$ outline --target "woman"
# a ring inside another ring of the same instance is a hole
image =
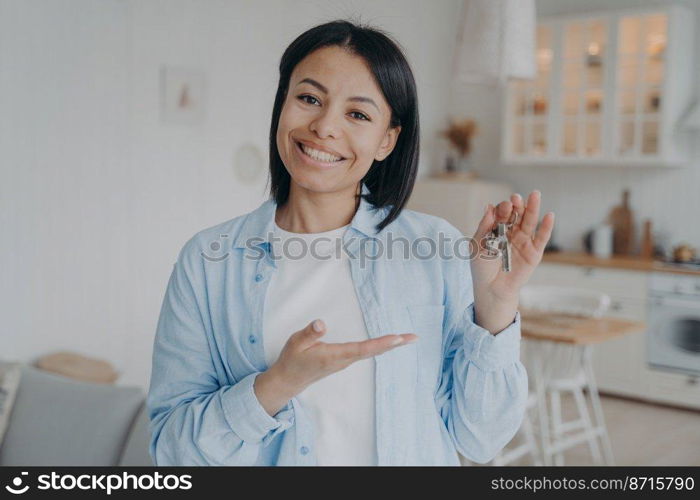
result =
[[[181,250],[168,284],[154,343],[152,380],[148,398],[152,437],[150,451],[156,465],[459,465],[458,452],[474,462],[488,462],[514,436],[522,421],[527,393],[527,374],[519,359],[520,319],[517,310],[519,290],[540,261],[553,226],[553,213],[546,215],[537,231],[540,197],[536,190],[525,203],[518,194],[486,210],[473,239],[480,242],[498,222],[519,218],[511,229],[512,271],[501,271],[501,260],[480,247],[467,259],[461,233],[441,218],[403,209],[412,189],[417,168],[419,130],[416,91],[412,72],[399,47],[380,31],[339,20],[312,28],[293,41],[282,57],[270,133],[271,198],[254,211],[197,233]],[[315,243],[341,241],[343,252],[322,254]],[[292,255],[293,241],[311,251]],[[447,240],[439,253],[424,252]],[[396,241],[406,243],[397,256]]]

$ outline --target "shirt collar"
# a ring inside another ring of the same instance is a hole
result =
[[[233,244],[233,248],[245,248],[248,242],[254,246],[269,242],[270,237],[274,229],[274,221],[277,205],[273,198],[264,202],[247,216],[238,235]],[[386,215],[386,209],[377,209],[363,197],[349,227],[368,237],[376,238],[380,234],[376,231],[376,227]],[[370,193],[367,187],[363,182],[361,192],[362,196]]]

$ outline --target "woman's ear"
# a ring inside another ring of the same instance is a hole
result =
[[[377,161],[381,161],[385,159],[393,150],[396,144],[399,135],[401,131],[401,126],[397,126],[388,129],[386,133],[375,158]]]

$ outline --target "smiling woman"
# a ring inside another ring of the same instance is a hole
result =
[[[398,44],[380,30],[340,20],[313,27],[293,41],[283,54],[270,129],[270,199],[254,211],[196,233],[183,247],[171,274],[158,323],[148,404],[151,423],[151,455],[156,465],[459,465],[458,452],[474,462],[488,462],[507,444],[521,425],[527,397],[527,375],[520,359],[520,318],[516,308],[519,291],[540,261],[553,225],[553,216],[546,216],[536,232],[541,195],[533,191],[526,205],[520,195],[487,208],[473,239],[478,242],[498,223],[517,215],[508,235],[512,242],[511,271],[502,273],[500,261],[485,257],[485,247],[473,260],[454,247],[464,236],[444,219],[404,209],[414,184],[419,152],[419,129],[416,89],[413,74]],[[448,243],[429,257],[392,251],[389,241]],[[317,244],[331,241],[344,250],[333,255],[331,244],[319,253]],[[289,242],[301,243],[302,252],[289,253]]]
[[[377,229],[382,229],[398,216],[410,195],[416,174],[419,154],[419,121],[417,95],[413,73],[397,44],[379,30],[358,27],[346,22],[335,22],[315,27],[298,37],[285,51],[279,66],[280,77],[272,115],[270,138],[270,166],[272,195],[278,205],[283,206],[294,189],[337,193],[349,199],[358,200],[360,180],[369,188],[368,201],[377,208],[390,207],[389,212]]]
[[[359,184],[373,166],[375,170],[388,170],[380,164],[392,151],[401,130],[401,125],[390,126],[392,111],[362,57],[352,55],[347,49],[333,46],[316,50],[297,65],[292,74],[276,132],[276,145],[287,175],[295,181],[290,185],[291,196],[304,196],[300,191],[329,192],[343,195],[349,199],[355,199]],[[401,179],[400,172],[396,172],[395,179]],[[366,95],[354,95],[359,91]]]

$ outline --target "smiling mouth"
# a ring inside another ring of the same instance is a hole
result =
[[[330,159],[323,159],[312,156],[305,151],[305,146],[301,142],[297,141],[296,142],[297,147],[301,153],[307,157],[317,162],[325,164],[334,164],[339,163],[347,159],[343,157],[337,157],[340,158],[336,160]],[[332,155],[328,154],[328,156],[336,156]],[[311,149],[313,148],[308,148]]]

